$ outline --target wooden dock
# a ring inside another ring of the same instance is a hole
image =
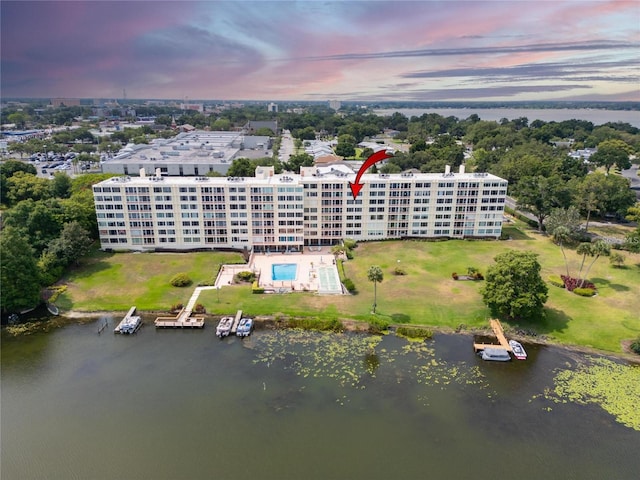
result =
[[[114,328],[114,333],[127,334],[132,334],[137,332],[142,325],[142,321],[140,317],[135,315],[136,311],[136,307],[132,306],[119,324]]]
[[[191,312],[187,311],[183,308],[175,317],[157,317],[154,322],[156,328],[204,328],[204,317],[200,316],[192,317],[190,316]]]
[[[499,343],[499,344],[474,343],[474,351],[478,351],[483,350],[486,348],[501,348],[511,353],[512,349],[509,343],[504,334],[503,329],[499,320],[495,319],[490,319],[490,325]]]
[[[184,319],[161,317],[159,317],[154,321],[156,328],[204,328],[204,317],[189,317]]]
[[[235,317],[233,325],[231,331],[232,334],[236,334],[237,332],[237,328],[242,317],[242,310],[238,310]]]

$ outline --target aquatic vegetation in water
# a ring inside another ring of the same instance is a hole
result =
[[[640,398],[640,367],[631,366],[618,363],[602,358],[590,358],[588,363],[569,370],[560,370],[554,380],[554,388],[545,392],[545,397],[557,403],[574,402],[580,404],[594,404],[598,405],[615,417],[617,421],[640,432],[640,408],[638,408],[638,402]]]
[[[255,346],[258,356],[256,362],[262,362],[270,365],[280,361],[285,361],[285,368],[294,370],[299,375],[305,377],[323,377],[334,378],[343,386],[347,386],[363,388],[362,381],[366,376],[370,377],[374,375],[377,367],[371,356],[375,352],[375,348],[382,339],[377,336],[328,333],[293,329],[289,330],[277,331],[270,335],[261,336],[256,342]],[[305,348],[296,348],[301,346]]]
[[[269,365],[284,364],[284,368],[293,370],[301,377],[335,378],[341,386],[361,389],[365,387],[365,380],[375,378],[379,369],[392,365],[401,358],[408,358],[407,367],[398,369],[395,378],[398,383],[407,381],[428,386],[437,386],[443,390],[450,384],[465,385],[473,385],[480,388],[486,388],[487,384],[481,371],[477,366],[470,367],[463,362],[451,364],[436,358],[434,348],[426,342],[407,341],[400,349],[389,350],[378,345],[384,337],[371,335],[345,334],[299,330],[274,331],[272,334],[255,337],[253,347],[257,355],[256,363],[260,362]],[[339,403],[345,402],[343,397]]]

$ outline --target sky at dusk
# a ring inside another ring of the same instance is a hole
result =
[[[448,101],[549,100],[640,101],[640,1],[363,1],[328,2],[318,1],[281,2],[265,1],[0,1],[1,40],[0,92],[1,98],[24,97],[122,98],[125,89],[127,98],[251,100]]]

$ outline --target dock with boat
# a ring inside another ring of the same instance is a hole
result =
[[[125,334],[134,334],[139,330],[142,325],[142,320],[140,316],[135,315],[136,311],[136,307],[132,306],[122,320],[116,327],[114,330],[114,333]]]
[[[526,359],[526,353],[520,343],[514,340],[508,340],[505,336],[503,328],[499,320],[495,319],[490,319],[490,325],[499,343],[500,344],[475,343],[473,344],[475,353],[483,352],[483,359],[488,360],[497,359],[504,360],[506,355],[512,354],[518,359]],[[489,351],[492,355],[485,355],[484,351]]]
[[[231,329],[231,333],[233,334],[237,334],[237,329],[239,324],[242,317],[242,310],[238,310],[235,317],[233,325]]]
[[[474,343],[474,351],[478,352],[483,350],[486,348],[503,349],[508,352],[512,352],[512,348],[505,336],[504,331],[501,324],[499,320],[495,319],[490,319],[490,325],[499,343],[499,344]]]

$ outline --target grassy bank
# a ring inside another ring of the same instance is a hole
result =
[[[469,327],[485,327],[490,314],[479,293],[482,282],[452,280],[451,273],[465,274],[468,267],[475,267],[484,273],[497,254],[509,249],[530,250],[539,254],[543,278],[566,272],[560,249],[546,237],[520,226],[505,228],[513,240],[500,242],[459,240],[443,242],[395,241],[361,243],[355,251],[355,258],[344,264],[346,276],[354,281],[359,294],[350,296],[320,296],[310,293],[298,293],[282,295],[253,295],[249,286],[231,286],[202,293],[199,300],[212,314],[227,314],[241,309],[252,315],[277,315],[318,318],[323,320],[344,319],[367,321],[372,318],[373,286],[367,279],[367,268],[378,264],[384,271],[384,281],[378,285],[377,317],[395,323],[435,326],[454,329],[463,324]],[[69,288],[58,303],[63,309],[86,310],[127,310],[132,304],[143,310],[165,310],[173,303],[186,303],[194,288],[179,289],[169,286],[169,279],[177,272],[187,272],[195,283],[212,278],[221,263],[242,262],[240,255],[224,253],[164,254],[108,254],[97,252],[69,277]],[[640,255],[627,254],[626,268],[612,268],[605,257],[597,261],[589,276],[598,288],[598,296],[586,299],[550,285],[545,318],[534,322],[504,325],[538,332],[563,343],[588,346],[619,353],[621,340],[637,337],[640,332],[640,296],[636,293],[640,280]],[[576,275],[581,258],[570,250],[568,255],[572,272]],[[407,275],[396,276],[392,273],[399,265]]]

